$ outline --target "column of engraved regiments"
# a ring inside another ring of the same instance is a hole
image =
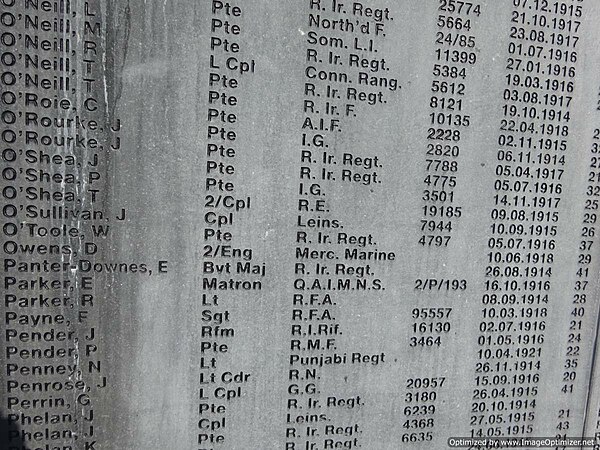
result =
[[[597,313],[597,241],[598,179],[593,160],[593,130],[586,99],[595,94],[585,82],[583,61],[593,61],[594,42],[589,40],[594,34],[585,22],[589,3],[582,0],[565,2],[512,0],[497,15],[505,20],[509,38],[503,50],[503,80],[499,104],[500,112],[489,183],[493,186],[484,259],[484,280],[479,300],[479,317],[470,418],[471,436],[484,438],[497,437],[581,437],[583,432]]]
[[[396,252],[378,246],[376,232],[350,223],[357,215],[363,219],[361,204],[381,192],[381,186],[389,172],[385,168],[386,160],[373,146],[353,146],[352,130],[366,113],[378,111],[395,102],[401,87],[380,49],[393,18],[388,8],[376,8],[360,3],[344,5],[338,2],[313,0],[305,2],[305,15],[300,25],[305,55],[302,113],[302,122],[298,124],[298,144],[295,153],[299,181],[295,209],[295,262],[293,266],[293,290],[291,300],[291,330],[286,408],[285,449],[355,448],[369,446],[364,437],[364,425],[359,419],[374,403],[360,388],[362,377],[376,375],[389,362],[381,343],[373,345],[367,341],[349,348],[352,337],[351,317],[341,318],[353,309],[357,317],[370,310],[369,303],[380,297],[386,288],[379,272],[395,263]]]
[[[2,367],[0,371],[0,409],[8,428],[6,449],[45,448],[95,448],[98,431],[94,426],[94,400],[107,386],[95,325],[102,299],[96,296],[96,274],[106,270],[94,260],[115,218],[109,218],[99,205],[103,196],[103,167],[108,146],[118,147],[118,123],[106,123],[101,42],[104,25],[93,3],[77,3],[67,0],[49,1],[27,0],[21,2],[3,0],[1,15],[1,72],[2,238]]]
[[[236,330],[233,325],[245,317],[235,317],[236,302],[244,302],[259,295],[263,288],[263,278],[266,273],[266,264],[258,262],[253,248],[240,243],[244,232],[243,221],[248,221],[253,198],[243,193],[244,177],[249,175],[239,163],[240,153],[246,150],[242,145],[244,135],[240,133],[240,94],[248,80],[255,75],[256,65],[254,59],[245,57],[244,48],[243,8],[237,4],[213,0],[210,4],[210,34],[208,39],[209,53],[203,56],[208,67],[208,101],[205,154],[203,235],[202,246],[202,290],[200,339],[199,396],[197,442],[199,449],[228,448],[228,436],[232,433],[228,419],[229,413],[247,392],[249,383],[253,382],[253,374],[236,366],[229,355],[235,343]]]

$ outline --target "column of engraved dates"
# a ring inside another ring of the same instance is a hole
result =
[[[542,357],[546,335],[553,303],[565,301],[552,293],[560,209],[562,198],[565,168],[568,156],[568,141],[577,59],[576,49],[582,6],[582,1],[511,0],[509,36],[505,69],[502,111],[496,152],[493,206],[489,213],[491,221],[487,243],[484,290],[482,295],[475,380],[470,415],[471,435],[477,437],[512,437],[533,435],[539,400],[538,395],[543,382]]]

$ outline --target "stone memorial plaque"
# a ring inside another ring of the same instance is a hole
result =
[[[600,3],[596,0],[160,0],[0,0],[0,132],[2,217],[1,248],[0,408],[3,450],[380,450],[468,448],[600,448],[600,364],[598,356],[600,216]]]

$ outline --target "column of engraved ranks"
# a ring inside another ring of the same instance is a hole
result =
[[[393,19],[388,9],[379,9],[357,2],[347,5],[334,1],[306,0],[308,13],[302,26],[306,47],[304,96],[300,146],[298,153],[300,182],[297,209],[291,333],[286,424],[286,449],[339,448],[356,448],[364,445],[362,425],[349,418],[366,405],[363,395],[352,388],[353,373],[385,364],[387,355],[379,350],[363,352],[346,351],[339,346],[342,328],[338,320],[345,302],[357,302],[384,290],[383,281],[377,277],[376,266],[393,264],[395,253],[378,250],[375,237],[367,232],[352,234],[339,216],[332,212],[335,207],[331,199],[336,198],[351,202],[380,193],[378,187],[382,181],[383,159],[369,149],[346,148],[353,139],[344,139],[344,131],[355,127],[361,114],[373,114],[386,107],[387,102],[401,90],[398,80],[390,75],[387,60],[378,53],[386,27]],[[348,388],[325,393],[320,374],[325,367],[348,376]],[[350,210],[361,209],[356,205],[351,205]]]
[[[94,310],[92,265],[88,258],[97,251],[97,245],[84,232],[92,223],[105,222],[104,213],[93,209],[100,180],[101,125],[94,118],[100,118],[98,101],[91,93],[102,88],[96,81],[101,26],[87,2],[77,5],[67,0],[48,1],[36,0],[13,1],[3,0],[2,27],[2,110],[2,155],[3,161],[2,194],[3,199],[2,272],[3,367],[0,375],[2,398],[1,408],[12,424],[7,448],[12,450],[29,448],[74,449],[77,441],[86,448],[94,448],[91,400],[94,389],[107,381],[100,375],[100,361],[94,357],[98,349],[93,328],[86,325]],[[107,233],[108,227],[104,225],[93,229],[98,238]],[[75,104],[79,89],[84,100]],[[92,376],[92,372],[99,381],[90,387]],[[88,272],[87,276],[78,276],[78,272]]]
[[[239,93],[246,79],[255,73],[256,65],[254,60],[245,58],[240,43],[243,39],[242,8],[234,3],[213,0],[210,4],[210,41],[208,85],[207,133],[204,196],[204,223],[202,261],[202,318],[200,352],[198,442],[199,450],[218,448],[227,448],[226,432],[228,427],[227,416],[231,404],[241,398],[251,377],[250,373],[222,368],[236,331],[231,326],[232,315],[230,310],[224,308],[224,303],[232,298],[243,298],[235,293],[260,292],[266,270],[265,265],[257,262],[252,248],[236,243],[244,217],[252,207],[252,200],[250,196],[240,194],[240,172],[237,164],[240,151],[238,147]]]

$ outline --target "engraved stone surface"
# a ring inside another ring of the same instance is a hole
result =
[[[461,437],[465,448],[489,448],[493,439],[579,438],[600,436],[600,388],[598,381],[600,142],[600,3],[595,0],[304,0],[280,2],[207,0],[0,0],[0,134],[2,215],[0,373],[0,448],[11,450],[109,450],[170,449],[223,450],[451,449]],[[537,442],[520,441],[521,448],[537,448]],[[594,440],[575,447],[600,448]],[[550,444],[550,448],[569,448],[564,441]]]

